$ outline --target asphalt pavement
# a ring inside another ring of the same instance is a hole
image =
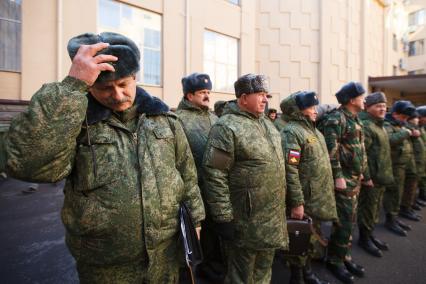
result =
[[[41,184],[36,192],[32,193],[25,192],[30,184],[12,179],[0,181],[0,283],[78,283],[78,278],[75,268],[75,264],[64,243],[64,228],[60,219],[60,212],[63,200],[63,183],[53,184]],[[365,266],[366,270],[366,276],[355,281],[360,284],[426,284],[426,222],[424,219],[420,222],[405,221],[414,227],[407,237],[400,237],[390,233],[380,223],[376,230],[376,236],[390,244],[390,251],[384,253],[383,258],[377,258],[369,255],[363,251],[356,245],[357,237],[357,229],[354,230],[354,236],[353,257],[354,261]],[[288,283],[289,271],[278,259],[273,265],[273,284]],[[323,264],[316,262],[313,269],[323,278],[333,283],[340,283],[325,269]],[[426,209],[423,209],[422,215],[426,218]]]

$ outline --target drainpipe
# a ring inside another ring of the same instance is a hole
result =
[[[190,23],[189,12],[190,8],[189,4],[190,0],[185,0],[185,76],[189,73],[190,57]]]
[[[57,55],[57,68],[56,73],[57,81],[61,81],[62,79],[62,52],[61,54],[62,46],[62,32],[63,16],[62,12],[63,8],[63,1],[61,0],[57,0],[57,49],[56,47]]]

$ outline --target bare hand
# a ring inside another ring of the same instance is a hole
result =
[[[415,129],[413,129],[411,135],[411,136],[415,137],[419,137],[421,134],[419,130]]]
[[[196,227],[196,229],[197,239],[200,240],[201,227]]]
[[[336,190],[345,190],[347,187],[346,182],[344,178],[336,178],[335,181],[335,186]]]
[[[291,209],[291,218],[295,219],[299,219],[299,220],[303,219],[304,213],[304,206],[302,205],[299,206]]]
[[[81,45],[79,49],[72,62],[69,73],[69,76],[76,78],[85,82],[88,86],[92,86],[102,71],[110,71],[115,72],[114,67],[110,64],[105,62],[117,61],[119,59],[112,55],[100,54],[96,56],[97,52],[101,51],[109,46],[109,43],[100,43],[89,45]]]
[[[362,185],[366,186],[367,187],[374,187],[374,183],[373,183],[372,179],[367,180],[369,181],[362,181]]]

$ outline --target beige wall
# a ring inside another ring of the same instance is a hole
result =
[[[336,103],[334,94],[345,83],[352,80],[361,82],[367,87],[368,76],[377,76],[392,75],[392,65],[398,65],[398,53],[392,51],[392,35],[394,27],[387,19],[393,10],[385,7],[383,1],[373,0],[362,0],[358,1],[344,0],[311,0],[299,1],[257,0],[258,9],[256,29],[256,64],[257,72],[266,74],[270,77],[271,89],[274,96],[271,102],[271,107],[278,107],[279,101],[293,92],[300,90],[313,90],[318,92],[322,103]]]
[[[255,17],[255,2],[251,0],[242,1],[242,6],[233,5],[223,0],[175,0],[171,1],[145,0],[123,0],[122,2],[136,6],[162,15],[163,42],[162,57],[162,85],[158,87],[154,86],[143,86],[152,94],[162,98],[172,107],[176,107],[181,98],[181,78],[191,72],[203,72],[203,52],[204,30],[209,30],[239,39],[239,74],[254,72],[255,37],[254,33]],[[70,66],[70,61],[66,49],[67,42],[71,37],[86,32],[97,32],[97,0],[45,0],[41,1],[23,1],[22,10],[22,73],[0,72],[0,82],[5,82],[0,89],[0,99],[14,99],[29,100],[36,90],[40,88],[43,83],[62,80],[67,74]],[[234,99],[234,94],[218,93],[213,95],[211,106],[218,99]]]
[[[300,90],[313,90],[319,92],[322,103],[335,103],[334,93],[348,80],[357,80],[366,84],[368,76],[392,75],[392,66],[398,63],[398,56],[392,51],[392,25],[387,25],[386,18],[392,9],[384,6],[381,0],[241,0],[241,6],[234,5],[225,0],[122,0],[124,2],[162,15],[162,86],[143,86],[152,94],[162,98],[172,107],[176,107],[181,97],[181,78],[189,73],[203,71],[203,53],[204,31],[209,30],[239,39],[239,75],[256,72],[265,74],[269,77],[272,96],[271,106],[278,108],[280,101],[291,93]],[[67,42],[71,37],[84,32],[97,32],[97,0],[44,0],[40,1],[23,1],[22,47],[22,73],[11,75],[0,71],[0,82],[11,82],[0,86],[0,98],[28,100],[43,83],[62,80],[68,72],[70,62],[66,49]],[[235,99],[233,93],[213,93],[211,105],[217,100]]]

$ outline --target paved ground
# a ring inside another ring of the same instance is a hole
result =
[[[64,229],[60,220],[60,211],[63,199],[62,188],[63,184],[54,185],[50,184],[41,184],[37,193],[27,194],[21,193],[29,184],[9,179],[0,182],[0,283],[78,283],[77,277],[73,260],[64,244]],[[388,233],[381,224],[377,229],[376,235],[390,244],[391,250],[381,259],[369,256],[355,245],[353,251],[354,260],[366,266],[367,276],[355,283],[365,284],[375,283],[382,284],[426,284],[426,260],[426,221],[420,222],[407,222],[413,225],[413,229],[408,238],[399,237]],[[288,271],[278,260],[274,265],[273,279],[272,284],[288,283]],[[340,283],[324,269],[322,264],[318,263],[315,267],[323,277],[333,283]]]

